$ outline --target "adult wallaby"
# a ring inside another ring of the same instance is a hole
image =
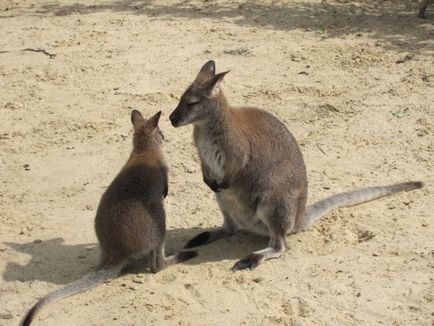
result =
[[[216,199],[224,217],[223,227],[212,231],[204,232],[187,242],[186,249],[210,242],[222,237],[232,235],[243,229],[257,234],[269,236],[269,244],[267,248],[254,252],[235,264],[231,270],[252,269],[267,259],[279,257],[287,248],[286,236],[305,228],[331,210],[341,207],[355,205],[398,192],[420,188],[423,184],[419,182],[410,182],[381,187],[365,188],[332,196],[306,207],[307,191],[307,176],[302,154],[293,136],[280,121],[267,112],[258,109],[246,107],[235,109],[230,107],[220,88],[220,84],[227,72],[215,74],[215,62],[209,61],[201,69],[193,83],[188,87],[170,118],[173,126],[178,127],[192,123],[194,127],[194,141],[199,153],[204,181],[216,194]]]
[[[133,150],[128,161],[103,195],[96,213],[95,228],[101,251],[100,263],[95,272],[52,292],[37,302],[23,319],[23,325],[30,325],[32,321],[41,308],[50,303],[90,289],[102,283],[119,275],[125,265],[133,259],[140,258],[148,255],[151,271],[155,273],[169,265],[196,257],[198,252],[192,251],[181,252],[173,256],[165,257],[164,246],[166,227],[163,199],[167,196],[168,186],[167,167],[160,147],[163,141],[163,137],[158,125],[161,111],[156,114],[148,120],[144,119],[139,111],[133,110],[131,114],[131,119],[134,127]]]

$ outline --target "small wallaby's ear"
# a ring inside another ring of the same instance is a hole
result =
[[[198,74],[196,78],[196,81],[203,81],[208,80],[215,76],[215,62],[212,60],[210,60],[203,65]]]
[[[217,95],[220,84],[226,74],[230,72],[230,70],[228,70],[228,71],[217,74],[209,81],[206,84],[206,88],[208,92],[209,96],[211,96],[212,97]]]
[[[160,111],[154,115],[154,116],[147,120],[146,124],[152,128],[153,129],[155,129],[158,125],[159,120],[162,112]]]
[[[132,109],[131,116],[131,121],[134,126],[138,121],[143,121],[144,119],[142,115],[139,111],[134,109],[133,111]]]

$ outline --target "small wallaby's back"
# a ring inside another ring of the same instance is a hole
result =
[[[204,232],[187,242],[186,249],[213,241],[222,237],[232,235],[243,229],[261,235],[269,235],[269,247],[254,252],[239,261],[233,266],[233,270],[254,268],[267,259],[280,257],[288,247],[286,236],[308,226],[330,210],[340,207],[354,205],[398,192],[422,187],[422,182],[413,182],[383,187],[366,188],[332,196],[306,208],[308,182],[302,153],[294,137],[279,120],[266,111],[250,107],[234,108],[229,105],[220,87],[221,83],[227,72],[216,73],[214,60],[204,64],[194,80],[181,97],[179,104],[169,117],[174,127],[178,127],[192,123],[194,127],[193,138],[199,154],[204,181],[216,194],[216,199],[224,218],[223,228]]]
[[[160,147],[162,143],[162,135],[158,127],[161,111],[146,121],[138,111],[133,110],[131,116],[134,129],[133,150],[129,159],[123,168],[107,189],[100,202],[95,219],[95,230],[99,242],[101,254],[99,266],[96,271],[78,280],[52,292],[37,302],[23,319],[23,325],[29,325],[42,307],[52,302],[90,289],[102,283],[119,275],[123,268],[131,259],[143,257],[149,255],[151,272],[156,272],[170,264],[186,260],[197,256],[196,252],[183,252],[166,258],[164,254],[164,244],[166,228],[165,215],[163,200],[168,191],[167,168]]]

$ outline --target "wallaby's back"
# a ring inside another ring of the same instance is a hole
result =
[[[113,263],[117,263],[125,257],[136,254],[146,248],[150,249],[164,240],[165,232],[165,213],[162,202],[164,194],[164,182],[168,170],[161,166],[149,166],[144,159],[132,165],[127,164],[110,185],[103,196],[96,214],[95,225],[96,234],[103,250],[103,255]]]

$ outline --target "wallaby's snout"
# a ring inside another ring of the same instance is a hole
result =
[[[180,102],[177,107],[175,109],[171,114],[169,117],[169,118],[171,122],[172,126],[177,127],[179,127],[182,119],[182,114],[181,109],[182,111],[181,104]]]

